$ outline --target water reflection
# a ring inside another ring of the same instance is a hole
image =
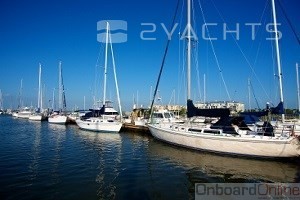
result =
[[[167,159],[172,162],[183,166],[192,171],[199,171],[202,173],[212,177],[220,177],[221,179],[216,180],[222,180],[226,182],[243,181],[256,181],[279,182],[297,182],[299,178],[297,177],[298,165],[294,162],[287,163],[278,161],[262,160],[258,160],[223,156],[207,153],[193,151],[175,147],[156,141],[149,142],[149,153],[150,155],[160,159]]]
[[[1,126],[0,165],[0,197],[4,193],[4,199],[120,199],[181,199],[194,198],[194,183],[199,182],[254,182],[258,181],[283,182],[299,182],[300,173],[299,167],[294,163],[233,158],[197,152],[167,145],[156,140],[152,136],[129,133],[112,134],[108,133],[99,133],[81,130],[76,126],[70,126],[50,124],[46,122],[33,123],[26,120],[16,120],[9,117],[0,119]]]
[[[58,133],[65,133],[67,127],[65,125],[57,124],[48,123],[48,128],[52,131]]]
[[[121,137],[119,133],[110,133],[96,132],[92,131],[84,130],[77,128],[75,131],[83,140],[95,143],[95,142],[98,143],[110,145],[112,144],[109,142],[112,142],[117,145],[120,145],[121,141]]]
[[[53,131],[51,135],[49,136],[53,139],[50,140],[54,143],[52,147],[51,148],[53,151],[54,155],[53,155],[51,160],[52,164],[51,171],[51,181],[53,185],[56,185],[60,183],[61,181],[61,173],[60,175],[59,170],[61,167],[62,163],[62,159],[61,157],[62,155],[63,143],[65,141],[66,137],[66,127],[65,125],[55,124],[48,124],[48,128]]]
[[[33,138],[31,151],[28,156],[30,157],[30,163],[28,167],[29,177],[29,185],[32,185],[37,177],[38,175],[39,164],[41,147],[41,129],[42,127],[41,123],[35,122],[36,123],[31,123],[31,131],[29,131],[33,134],[29,137],[32,137]]]
[[[112,133],[100,133],[78,129],[76,132],[82,139],[86,144],[91,145],[94,150],[96,150],[97,158],[97,171],[95,181],[97,184],[97,197],[100,199],[115,199],[116,195],[116,180],[118,177],[120,172],[121,156],[122,146],[122,142],[120,134]]]

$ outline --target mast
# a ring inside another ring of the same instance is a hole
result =
[[[63,111],[66,111],[66,103],[65,92],[63,82],[63,77],[62,79],[62,104],[63,106],[62,107]]]
[[[63,105],[62,92],[63,92],[62,89],[63,91],[62,86],[62,79],[61,75],[62,77],[61,66],[61,61],[59,61],[59,84],[58,91],[59,97],[58,95],[59,106],[59,110],[61,111],[63,106],[62,103]]]
[[[109,34],[109,39],[111,52],[112,60],[114,75],[116,90],[118,101],[118,105],[121,119],[121,121],[123,117],[122,114],[122,109],[120,99],[118,84],[116,70],[114,56],[112,45],[111,35]],[[107,24],[109,28],[109,24],[107,22]],[[109,32],[109,30],[107,31]]]
[[[41,104],[41,65],[39,62],[39,78],[38,82],[39,80],[38,85],[38,112],[40,112]]]
[[[152,86],[150,86],[150,102],[149,107],[150,105],[149,109],[151,107],[151,103],[152,91]]]
[[[106,40],[105,55],[105,61],[104,76],[103,95],[103,106],[105,106],[106,96],[106,87],[107,71],[107,65],[108,49],[108,40],[109,28],[109,24],[107,21],[106,32]]]
[[[204,73],[204,82],[203,86],[204,98],[204,106],[207,106],[205,105],[206,103],[206,76]]]
[[[45,98],[45,93],[46,89],[45,88],[45,84],[44,84],[41,90],[41,110],[43,111],[44,104],[43,101]]]
[[[280,55],[279,46],[278,39],[279,41],[278,35],[277,24],[276,11],[275,4],[275,0],[272,0],[272,2],[273,17],[274,25],[275,36],[276,54],[277,60],[278,74],[279,78],[280,96],[280,101],[283,102],[283,90],[282,79],[281,64]],[[285,115],[283,114],[282,114],[282,121],[283,123],[285,119]]]
[[[187,98],[188,100],[191,99],[191,0],[187,0],[187,35],[187,55]]]
[[[299,77],[298,66],[299,68],[298,63],[296,63],[296,70],[297,84],[297,95],[298,105],[299,119],[300,117],[300,94],[299,91],[300,93],[299,88]]]
[[[21,83],[19,93],[19,102],[18,109],[23,107],[22,95],[23,85],[23,79],[21,79]]]

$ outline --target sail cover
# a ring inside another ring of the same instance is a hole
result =
[[[241,112],[240,114],[244,116],[249,115],[253,116],[260,117],[268,115],[269,111],[271,115],[272,114],[284,114],[284,111],[283,102],[281,102],[276,106],[278,107],[272,107],[270,108],[267,103],[266,109],[262,110],[264,111],[252,112]]]
[[[228,108],[224,108],[208,109],[200,109],[195,107],[192,100],[187,100],[187,117],[190,118],[194,116],[214,117],[228,117],[230,114],[230,110]]]
[[[100,109],[90,109],[88,110],[92,112],[90,112],[85,114],[84,117],[84,118],[95,117],[99,117],[104,114],[105,110],[105,105],[102,105],[104,106]]]

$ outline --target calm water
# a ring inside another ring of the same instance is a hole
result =
[[[150,136],[133,133],[107,134],[84,131],[73,125],[53,125],[46,122],[35,122],[19,119],[14,119],[9,116],[0,116],[0,199],[167,199],[189,199],[194,197],[194,183],[203,182],[300,182],[300,172],[299,161],[280,162],[226,157],[192,151],[171,146],[158,141]]]

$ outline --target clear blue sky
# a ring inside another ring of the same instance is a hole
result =
[[[86,96],[86,106],[91,107],[96,79],[97,85],[97,97],[102,98],[102,67],[104,62],[101,56],[97,64],[98,52],[103,52],[101,43],[97,42],[97,22],[101,20],[126,20],[128,25],[127,35],[128,39],[127,43],[113,44],[122,104],[126,110],[130,110],[133,103],[133,95],[139,94],[139,103],[148,106],[150,97],[150,88],[155,86],[162,58],[167,37],[160,23],[164,24],[169,29],[177,1],[171,0],[142,0],[138,1],[130,0],[126,1],[120,0],[65,0],[61,1],[51,0],[1,0],[0,5],[0,88],[3,94],[5,108],[16,107],[21,78],[23,81],[23,99],[25,105],[36,104],[38,81],[38,63],[43,65],[42,81],[46,89],[46,100],[52,99],[52,91],[58,84],[58,60],[62,61],[65,90],[68,109],[72,109],[75,105],[83,109],[83,97]],[[201,0],[207,23],[217,23],[209,28],[211,37],[218,38],[213,44],[230,96],[232,100],[244,102],[248,107],[248,94],[247,79],[251,78],[255,93],[261,108],[268,101],[278,104],[279,100],[278,85],[273,73],[277,73],[275,62],[274,42],[265,40],[272,36],[266,30],[266,23],[272,22],[270,2],[266,5],[267,0],[240,1],[236,0]],[[223,100],[229,100],[222,82],[209,42],[202,39],[201,32],[203,20],[199,7],[198,0],[194,0],[195,10],[195,28],[199,37],[197,58],[200,79],[197,78],[197,70],[193,69],[193,99],[200,100],[203,96],[203,74],[206,74],[206,101]],[[183,31],[185,24],[180,24],[174,32],[159,89],[164,104],[169,103],[173,89],[180,104],[185,104],[185,85],[182,70],[184,42],[179,42],[178,33]],[[300,48],[277,4],[278,22],[282,24],[279,28],[283,35],[280,44],[282,63],[285,106],[295,108],[297,104],[295,63],[300,61]],[[300,29],[299,0],[281,0],[286,12],[299,34]],[[224,21],[230,29],[236,29],[236,23],[240,24],[240,39],[235,42],[228,32],[226,40],[222,39]],[[144,33],[146,37],[156,38],[156,40],[142,40],[140,36],[141,32],[153,28],[140,23],[153,23],[157,25],[155,33]],[[256,40],[251,40],[251,28],[244,23],[263,23],[257,31]],[[109,69],[109,81],[108,97],[116,101],[115,91],[112,84],[112,70]],[[181,2],[178,16],[176,22],[185,22],[185,7],[182,14]],[[253,95],[251,95],[252,107],[256,107]],[[248,66],[245,56],[249,61],[253,69]],[[201,83],[200,96],[197,82]]]

